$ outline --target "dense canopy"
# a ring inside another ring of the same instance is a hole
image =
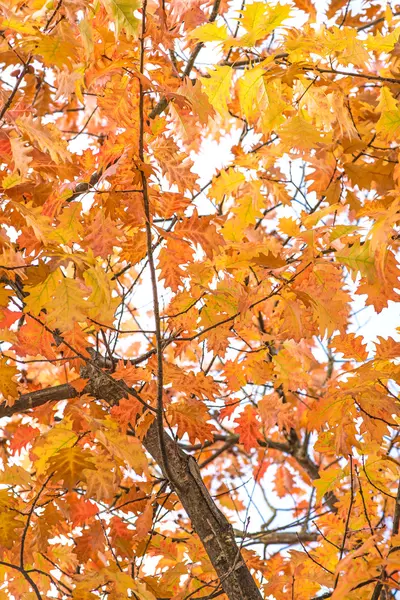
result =
[[[258,600],[388,600],[400,597],[400,564],[399,324],[400,111],[400,5],[375,1],[99,0],[1,0],[0,5],[0,221],[0,459],[0,598],[15,599]],[[391,335],[373,335],[365,319],[380,319]]]

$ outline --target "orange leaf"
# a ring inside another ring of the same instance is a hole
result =
[[[147,504],[145,509],[141,515],[137,519],[135,524],[136,530],[136,539],[141,540],[145,538],[151,529],[154,515],[153,502],[151,499]]]
[[[364,362],[368,357],[368,352],[366,351],[365,344],[363,344],[363,340],[362,336],[356,336],[353,332],[348,334],[342,334],[342,335],[333,337],[331,341],[332,347],[336,349],[336,351],[343,354],[345,358],[352,358],[360,362]]]
[[[27,425],[19,425],[17,429],[12,437],[10,441],[10,448],[12,452],[16,454],[21,452],[30,442],[40,435],[40,431],[38,428]]]
[[[257,418],[257,411],[252,406],[248,404],[240,415],[235,421],[236,425],[235,431],[240,435],[240,443],[242,443],[247,453],[248,451],[258,446],[258,439],[260,439],[260,424]]]
[[[135,426],[136,422],[137,416],[142,413],[143,409],[143,405],[136,399],[132,397],[127,398],[123,398],[119,401],[118,405],[112,407],[111,412],[112,416],[120,423],[125,431],[126,431],[129,425]]]
[[[71,519],[73,527],[82,525],[93,517],[98,514],[99,510],[98,506],[92,502],[81,497],[82,496],[76,496],[71,503]]]
[[[119,361],[114,373],[112,373],[112,377],[117,380],[121,380],[127,384],[128,386],[132,386],[140,382],[146,381],[150,381],[151,377],[151,373],[147,370],[143,368],[137,367],[131,364],[125,365],[123,361]]]
[[[169,405],[167,411],[171,425],[177,427],[177,435],[181,438],[187,434],[190,442],[195,443],[196,439],[203,443],[204,441],[212,439],[213,431],[212,425],[208,423],[210,417],[207,408],[203,402],[194,398],[188,398]]]

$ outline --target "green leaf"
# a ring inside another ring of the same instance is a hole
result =
[[[370,246],[370,242],[366,242],[362,244],[357,240],[355,243],[336,253],[336,260],[345,266],[356,275],[359,272],[362,276],[366,276],[368,280],[374,282],[376,274],[374,258]]]
[[[124,29],[128,38],[136,35],[138,28],[139,21],[137,17],[134,16],[134,12],[139,9],[141,5],[139,1],[135,0],[128,1],[116,0],[102,0],[103,5],[107,11],[114,20],[115,24],[115,32],[116,38],[118,38],[121,30]]]

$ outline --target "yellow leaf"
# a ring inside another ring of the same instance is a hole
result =
[[[279,229],[282,233],[286,235],[295,237],[300,234],[300,228],[299,226],[293,218],[289,217],[282,217],[279,221]]]
[[[314,125],[305,120],[302,116],[294,116],[283,125],[280,130],[280,134],[282,141],[286,144],[288,148],[297,148],[301,150],[309,150],[318,146],[321,142],[325,141],[320,132],[316,129]]]
[[[36,238],[45,245],[47,245],[47,239],[52,230],[49,217],[43,214],[43,208],[39,206],[33,206],[31,202],[25,204],[18,202],[12,202],[13,206],[25,219],[27,225],[32,228]]]
[[[15,378],[17,376],[18,372],[15,366],[7,364],[7,359],[1,357],[0,362],[0,391],[3,397],[6,401],[11,400],[11,401],[15,400],[18,395],[18,387]]]
[[[68,447],[60,450],[49,459],[47,466],[47,473],[53,473],[53,479],[56,481],[62,479],[66,488],[71,489],[80,481],[81,481],[83,476],[82,474],[83,470],[95,470],[93,459],[89,451],[84,450],[78,446]]]
[[[380,117],[376,125],[376,131],[381,135],[382,139],[388,142],[392,142],[398,139],[400,135],[400,110],[397,102],[388,88],[384,86],[381,89],[379,102],[376,111],[381,113]]]
[[[124,461],[139,475],[148,470],[148,463],[142,445],[138,439],[123,434],[116,430],[115,430],[105,428],[95,433],[100,443],[109,451],[111,455]]]
[[[37,29],[24,18],[18,19],[15,15],[10,12],[9,11],[6,17],[0,19],[0,26],[2,30],[10,29],[19,33],[28,34],[34,35],[37,34]],[[5,5],[3,5],[1,10],[5,10]]]
[[[284,20],[288,18],[291,10],[290,6],[286,4],[277,4],[274,6],[270,6],[269,3],[259,1],[246,5],[242,12],[240,20],[243,28],[248,32],[237,40],[232,40],[232,45],[249,46],[254,46],[256,42],[263,39],[273,31],[277,27],[281,25]]]
[[[277,127],[284,122],[283,112],[287,107],[287,103],[282,97],[282,85],[279,79],[271,81],[266,80],[264,66],[259,65],[252,69],[248,69],[238,81],[238,95],[240,104],[243,114],[250,123],[259,123],[264,134],[268,134],[272,129]],[[262,63],[265,65],[271,61],[272,57]]]
[[[42,309],[46,307],[52,298],[56,290],[60,280],[60,274],[58,270],[49,274],[43,282],[33,286],[27,286],[27,290],[29,294],[25,300],[26,307],[26,311],[38,316]]]
[[[1,181],[1,185],[4,190],[10,189],[14,187],[23,183],[24,179],[18,171],[15,171],[15,172],[5,176]]]
[[[253,186],[251,193],[242,195],[236,202],[232,212],[237,215],[238,223],[239,226],[242,231],[246,229],[249,225],[254,225],[258,219],[262,217],[262,212],[265,207],[265,197],[256,186]]]
[[[333,490],[337,486],[339,482],[344,476],[343,470],[336,466],[326,469],[320,471],[320,476],[318,479],[314,480],[313,484],[317,491],[317,502],[319,502],[327,492]]]
[[[145,584],[138,581],[136,581],[135,584],[135,594],[138,598],[140,600],[156,600],[155,596],[148,590],[147,589]]]
[[[61,69],[66,64],[70,69],[77,55],[78,48],[76,44],[74,36],[69,35],[68,27],[60,25],[53,34],[42,35],[38,35],[38,31],[31,39],[26,41],[24,45],[26,49],[32,51],[36,55],[41,56],[44,64],[48,67],[52,67],[56,66]]]
[[[78,27],[80,31],[85,52],[86,59],[89,60],[93,52],[94,46],[93,36],[93,32],[92,27],[90,21],[86,18],[79,20]]]
[[[58,284],[52,299],[46,304],[47,316],[47,321],[51,326],[55,326],[62,331],[64,331],[72,328],[75,321],[85,321],[89,312],[93,305],[87,298],[88,292],[78,280],[63,277]]]
[[[361,245],[359,241],[355,241],[354,244],[349,245],[336,253],[335,260],[344,265],[353,272],[355,277],[359,272],[362,276],[366,276],[369,282],[372,283],[376,280],[376,273],[374,256],[370,246],[370,242],[366,241]]]
[[[17,514],[9,510],[4,510],[4,507],[2,507],[2,516],[0,522],[0,543],[4,548],[11,549],[15,543],[17,535],[16,529],[20,529],[24,527],[23,521],[17,518]]]
[[[34,120],[32,115],[26,115],[16,119],[16,125],[22,134],[26,135],[34,145],[35,145],[41,150],[48,153],[54,162],[58,163],[64,161],[70,162],[72,159],[70,154],[67,149],[65,140],[62,139],[59,131],[55,125],[52,124],[42,125],[39,119]]]
[[[80,202],[74,202],[65,207],[58,217],[58,223],[56,228],[49,228],[50,230],[47,234],[47,239],[56,241],[59,244],[63,244],[65,245],[77,242],[83,233],[83,226],[80,221],[81,217],[82,206]]]
[[[202,77],[201,82],[211,104],[217,112],[224,116],[228,113],[228,107],[227,103],[231,95],[231,87],[233,71],[231,67],[227,66],[218,66],[213,69],[208,70],[210,77]]]
[[[370,34],[366,40],[365,44],[368,50],[377,51],[380,53],[384,52],[387,53],[392,52],[398,41],[400,36],[400,28],[396,27],[394,30],[387,34],[383,34],[378,31],[374,31],[374,33]]]
[[[277,383],[279,386],[281,383],[284,389],[290,389],[291,386],[301,387],[307,385],[309,381],[309,377],[308,372],[310,364],[310,358],[302,353],[300,347],[292,340],[283,343],[283,348],[274,356],[272,360]]]
[[[333,214],[337,211],[342,211],[345,207],[338,203],[328,206],[314,213],[307,216],[303,219],[303,224],[307,229],[312,228],[323,218],[329,214]]]
[[[338,28],[340,27],[333,26],[329,31],[325,31],[325,47],[328,52],[335,54],[338,62],[342,65],[353,65],[363,69],[370,59],[368,52],[364,46],[363,40],[359,39],[357,29],[348,27]]]
[[[232,195],[237,192],[241,185],[245,183],[245,179],[244,174],[233,168],[229,168],[220,171],[220,177],[215,177],[209,191],[209,196],[217,201],[217,204],[221,202],[224,196]]]
[[[93,267],[91,267],[83,273],[86,285],[91,289],[91,293],[88,298],[88,302],[92,304],[92,308],[87,311],[89,317],[104,324],[112,324],[116,309],[120,301],[118,297],[112,297],[112,293],[115,288],[115,281],[112,280],[113,274],[112,272],[107,273],[98,263]]]
[[[64,419],[62,427],[55,426],[48,432],[35,440],[31,452],[34,457],[34,463],[36,474],[39,476],[46,472],[48,461],[62,449],[64,448],[71,447],[77,442],[78,438],[76,434],[72,430],[67,428],[68,422]]]
[[[254,102],[259,93],[259,88],[265,74],[264,68],[258,66],[254,68],[246,70],[243,75],[238,81],[238,96],[243,115],[249,120],[251,119],[255,112],[254,107]]]
[[[377,113],[381,113],[389,111],[398,111],[398,105],[397,101],[394,97],[389,88],[385,86],[382,86],[380,92],[379,97],[379,101],[377,105],[375,110]]]
[[[226,25],[220,25],[214,21],[215,22],[205,24],[198,27],[191,32],[190,32],[189,36],[191,39],[195,39],[202,42],[224,42],[228,37],[228,31]]]
[[[119,572],[112,574],[109,570],[108,572],[113,579],[113,584],[115,587],[116,594],[115,597],[122,598],[127,598],[133,590],[134,596],[138,600],[156,600],[155,596],[150,592],[147,589],[145,584],[133,579],[126,573],[117,571]]]
[[[10,466],[4,471],[0,471],[0,484],[5,485],[27,487],[32,484],[32,475],[27,471],[21,467],[14,464],[15,465]]]

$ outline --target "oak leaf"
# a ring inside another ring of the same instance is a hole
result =
[[[213,428],[209,422],[210,417],[206,406],[202,401],[192,398],[185,398],[169,405],[167,410],[168,418],[172,426],[177,426],[177,436],[181,438],[187,434],[190,442],[194,444],[197,439],[202,443],[207,440],[212,439]]]
[[[227,115],[228,109],[228,102],[230,98],[230,90],[232,82],[233,70],[228,66],[218,66],[213,69],[208,70],[209,78],[201,78],[201,83],[210,103],[217,112],[223,116]]]
[[[115,35],[117,40],[122,29],[124,29],[128,37],[135,36],[138,30],[139,21],[134,13],[138,9],[140,9],[140,2],[137,0],[102,0],[102,3],[114,21],[115,27]]]
[[[86,484],[86,498],[93,499],[103,502],[108,502],[112,500],[116,494],[116,491],[118,487],[119,479],[116,464],[102,455],[100,458],[96,457],[94,464],[96,468],[87,470],[83,474]]]
[[[17,398],[18,392],[18,385],[16,380],[15,380],[18,373],[16,367],[8,363],[6,358],[0,358],[0,391],[3,397],[3,399],[7,404],[12,405],[13,401]]]
[[[22,116],[17,119],[16,124],[21,133],[25,136],[42,151],[47,152],[55,163],[72,160],[71,156],[67,149],[65,141],[62,139],[58,130],[54,125],[50,124],[45,125],[41,124],[40,120],[34,120],[32,116]]]
[[[95,468],[91,454],[87,451],[83,450],[79,446],[75,446],[68,448],[62,448],[48,459],[47,470],[56,481],[62,479],[64,483],[64,486],[71,490],[82,478],[82,474],[83,470],[94,470]]]
[[[153,502],[151,499],[146,505],[144,511],[140,514],[136,520],[135,525],[136,532],[135,537],[140,541],[144,539],[148,534],[152,526],[153,517],[154,515]]]
[[[235,431],[240,435],[240,443],[242,443],[246,451],[249,452],[254,448],[258,446],[258,441],[261,437],[260,430],[260,424],[257,415],[257,411],[252,406],[248,404],[240,415],[235,421],[236,425]]]

